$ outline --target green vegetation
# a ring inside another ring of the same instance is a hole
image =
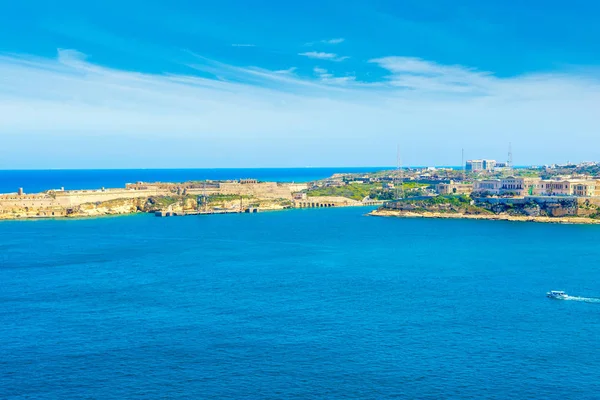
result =
[[[175,197],[169,196],[159,196],[157,197],[153,197],[149,198],[148,203],[149,203],[157,209],[163,209],[178,202],[180,199]]]
[[[424,183],[414,182],[404,182],[402,186],[404,191],[419,189],[422,189],[428,187],[429,185]]]
[[[383,200],[393,200],[397,198],[402,192],[402,198],[408,198],[426,195],[424,189],[430,185],[416,182],[406,182],[402,185],[402,189],[400,192],[400,184],[394,189],[373,189],[369,195],[372,199]]]
[[[251,196],[245,195],[238,195],[232,194],[228,195],[220,194],[213,194],[208,196],[207,195],[208,202],[230,201],[242,199],[249,199],[250,197]]]
[[[381,200],[391,200],[395,199],[399,191],[396,189],[384,189],[381,183],[353,183],[338,187],[334,186],[313,189],[306,192],[310,196],[337,196],[349,198],[356,200],[361,200],[367,196],[372,199]],[[420,196],[424,194],[423,190],[430,185],[416,182],[404,182],[402,189],[405,197],[409,197]]]
[[[214,194],[206,197],[206,204],[209,206],[224,206],[228,202],[235,202],[239,203],[241,201],[244,205],[251,206],[253,205],[248,203],[251,199],[256,200],[252,197],[247,195],[233,195],[235,194],[228,195],[218,194]],[[203,196],[195,196],[199,204],[203,205]]]
[[[595,212],[589,215],[589,218],[594,219],[600,219],[600,211],[596,211],[598,212]]]
[[[465,195],[439,195],[441,196],[430,197],[432,198],[423,200],[423,202],[434,205],[435,204],[448,204],[456,206],[461,206],[465,204],[470,204],[471,198]]]
[[[326,187],[322,187],[306,191],[309,196],[338,196],[350,198],[356,200],[361,200],[367,196],[369,196],[372,190],[377,189],[382,190],[382,184],[361,184],[353,183],[340,187],[334,186]]]
[[[528,170],[516,170],[516,172],[515,176],[527,178],[536,178],[540,176],[540,175],[538,171],[532,170],[526,169]]]
[[[421,196],[425,195],[425,189],[430,185],[416,182],[406,182],[402,184],[402,188],[403,198],[407,198]]]
[[[278,199],[278,203],[283,206],[286,207],[291,207],[293,206],[293,202],[291,200],[287,199]]]
[[[402,200],[402,209],[414,212],[429,212],[450,213],[473,214],[492,214],[492,212],[486,209],[471,204],[472,201],[470,197],[463,195],[445,195],[425,198],[406,199]]]

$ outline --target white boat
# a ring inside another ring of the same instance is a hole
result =
[[[550,291],[545,295],[549,298],[554,299],[565,299],[569,296],[563,291]]]

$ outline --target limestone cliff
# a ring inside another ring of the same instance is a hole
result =
[[[68,216],[91,216],[112,215],[129,214],[139,212],[144,212],[148,210],[148,199],[140,198],[133,198],[129,199],[118,199],[101,202],[91,203],[85,203],[68,210]]]

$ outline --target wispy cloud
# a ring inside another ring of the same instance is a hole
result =
[[[190,66],[221,78],[211,79],[191,75],[167,75],[132,72],[98,66],[77,51],[60,50],[58,57],[50,59],[19,56],[0,56],[0,142],[0,167],[27,167],[31,159],[42,157],[49,167],[60,165],[66,159],[98,160],[101,154],[119,155],[120,159],[163,160],[167,147],[190,165],[200,159],[207,166],[231,166],[232,161],[267,165],[337,164],[351,155],[354,163],[358,155],[362,165],[392,163],[395,153],[386,148],[401,141],[411,148],[415,158],[405,163],[453,163],[462,146],[488,153],[490,149],[501,147],[511,138],[517,142],[520,154],[529,153],[532,157],[522,162],[542,162],[567,158],[597,159],[600,142],[595,128],[599,126],[600,82],[593,74],[577,73],[534,74],[505,78],[459,65],[444,65],[417,58],[388,57],[371,60],[371,64],[387,70],[386,80],[375,83],[362,82],[353,76],[338,76],[325,68],[315,67],[310,77],[302,77],[293,70],[273,71],[255,67],[240,67],[203,59]],[[311,152],[317,142],[320,152]],[[344,154],[340,154],[340,143],[344,143]],[[78,144],[64,147],[65,142]]]
[[[305,43],[305,46],[313,46],[317,44],[327,44],[332,45],[339,44],[345,41],[345,39],[343,38],[335,38],[331,39],[326,39],[317,41],[309,42]]]
[[[283,74],[290,74],[294,73],[297,69],[297,67],[290,67],[290,68],[282,70],[275,70],[274,73]]]
[[[353,76],[348,76],[336,77],[326,69],[318,67],[314,67],[313,71],[315,75],[321,82],[331,84],[346,84],[355,81],[357,79]]]
[[[338,56],[337,54],[324,52],[310,51],[312,52],[307,52],[297,54],[303,56],[310,58],[334,61],[341,61],[345,60],[349,58],[348,56]]]
[[[441,91],[464,92],[484,91],[497,81],[490,73],[477,71],[473,69],[455,65],[451,66],[442,65],[417,58],[407,57],[386,57],[370,60],[370,62],[374,63],[387,70],[391,73],[388,77],[389,83],[400,88]]]
[[[242,44],[244,43],[236,44],[238,43],[230,45],[233,47],[254,47],[257,45],[253,44]]]

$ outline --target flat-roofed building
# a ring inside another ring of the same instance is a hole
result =
[[[567,196],[590,197],[600,196],[600,181],[588,179],[565,179],[543,180],[539,178],[527,177],[517,177],[512,176],[500,179],[479,180],[474,182],[473,191],[479,193],[510,195],[517,197],[530,196]]]
[[[516,196],[535,195],[540,194],[542,187],[540,178],[518,177],[510,176],[501,180],[501,192],[505,194],[512,194]]]
[[[587,182],[573,183],[573,190],[572,188],[573,195],[581,197],[591,197],[595,196],[596,190],[596,181],[591,181]]]
[[[466,161],[466,171],[475,172],[483,171],[483,160],[470,160]]]
[[[541,190],[541,194],[545,195],[560,196],[570,196],[574,195],[574,186],[580,181],[560,180],[543,180],[541,182],[542,186]]]
[[[482,193],[495,194],[499,194],[501,190],[502,182],[500,179],[489,179],[487,180],[483,180],[475,181],[473,185],[473,192]]]
[[[473,184],[463,183],[456,183],[451,181],[448,183],[441,183],[436,185],[436,192],[441,195],[458,194],[470,194],[473,190]]]
[[[465,167],[467,171],[471,172],[492,171],[494,170],[497,164],[495,160],[477,159],[479,160],[470,160],[466,161]]]
[[[483,169],[487,171],[492,171],[494,170],[497,163],[495,160],[483,160]]]

